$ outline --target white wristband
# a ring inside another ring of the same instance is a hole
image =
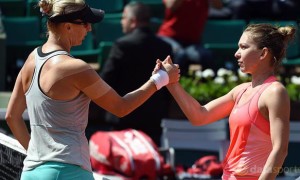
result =
[[[151,78],[154,82],[156,86],[157,90],[158,90],[169,83],[169,77],[166,71],[161,70],[157,70],[159,71],[157,72],[151,76]]]

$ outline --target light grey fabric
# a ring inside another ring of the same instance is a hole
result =
[[[29,170],[47,161],[54,161],[68,163],[78,165],[87,170],[92,172],[89,157],[88,142],[85,135],[85,130],[88,120],[88,104],[90,103],[90,99],[82,93],[72,100],[65,101],[52,99],[43,93],[40,88],[38,83],[39,81],[39,74],[45,62],[51,57],[62,54],[69,54],[64,51],[58,51],[48,54],[44,54],[44,57],[40,57],[36,49],[35,51],[35,58],[36,66],[33,78],[29,89],[26,93],[26,98],[31,130],[31,139],[30,141],[26,159],[24,161],[24,166],[23,170]]]

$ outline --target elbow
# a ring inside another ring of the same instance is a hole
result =
[[[129,114],[131,112],[126,109],[124,108],[119,108],[114,114],[118,117],[121,118]]]
[[[281,152],[283,160],[284,159],[287,157],[288,153],[288,148],[284,148]]]
[[[188,118],[190,122],[193,126],[198,126],[205,125],[205,124],[202,119],[203,118],[195,117],[188,117]]]
[[[285,160],[288,154],[288,151],[286,151],[283,156],[284,161]]]
[[[280,160],[282,164],[283,164],[288,154],[288,149],[286,148],[283,149],[278,152],[278,157]]]
[[[107,109],[106,110],[119,118],[121,118],[127,115],[131,112],[127,102],[123,101],[118,101],[120,102],[113,103],[111,107]]]
[[[128,114],[119,113],[118,114],[114,114],[119,118],[121,118],[127,115]]]
[[[199,126],[202,124],[198,122],[200,121],[192,118],[189,118],[190,123],[194,126]]]
[[[285,159],[287,157],[288,153],[288,144],[290,143],[286,143],[285,147],[284,145],[282,149],[281,147],[280,153],[281,153],[283,158]]]
[[[201,126],[206,125],[206,124],[202,122],[198,119],[199,120],[193,120],[195,121],[190,120],[191,124],[194,126]]]
[[[187,117],[192,125],[196,126],[200,126],[208,124],[209,118],[209,116],[207,116],[204,114],[202,114],[196,113],[198,111],[194,111],[196,112],[194,113],[192,113],[188,116]]]
[[[284,145],[286,146],[281,146],[278,148],[274,148],[278,150],[275,150],[275,151],[277,155],[276,156],[282,160],[283,161],[284,161],[288,154],[288,145]]]
[[[11,123],[13,118],[12,119],[12,115],[7,113],[5,116],[6,123],[9,124]]]

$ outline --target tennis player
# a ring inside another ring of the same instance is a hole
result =
[[[89,104],[91,100],[104,109],[120,117],[125,116],[143,103],[158,90],[168,84],[178,82],[179,78],[179,70],[177,65],[172,64],[170,57],[166,58],[163,68],[151,76],[148,81],[139,88],[121,97],[106,83],[100,77],[87,63],[70,55],[71,47],[80,45],[88,32],[92,30],[91,24],[100,22],[104,16],[104,10],[90,8],[83,0],[41,0],[38,4],[43,15],[47,17],[48,38],[45,44],[35,49],[28,57],[17,78],[7,110],[6,120],[15,137],[27,151],[27,156],[24,161],[24,166],[21,180],[27,180],[32,179],[55,180],[61,179],[65,180],[72,179],[88,180],[93,178],[89,155],[88,142],[85,136],[85,129],[87,125]],[[22,118],[22,114],[27,107],[30,120],[30,135]]]

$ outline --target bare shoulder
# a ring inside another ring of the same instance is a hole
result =
[[[279,82],[273,82],[261,95],[261,100],[267,104],[272,105],[270,104],[275,105],[285,104],[287,103],[289,104],[290,99],[287,91],[283,84],[282,84]]]
[[[34,62],[35,58],[34,59],[35,55],[34,57],[34,51],[32,51],[27,58],[25,62],[23,67],[33,69],[35,66],[35,60]]]
[[[69,56],[66,56],[65,58],[64,56],[64,60],[59,67],[59,71],[64,73],[64,76],[69,76],[75,74],[76,74],[89,70],[93,70],[91,66],[83,60],[74,58]]]
[[[288,95],[287,92],[287,91],[284,85],[281,83],[277,81],[275,82],[274,82],[265,90],[264,94],[271,97],[278,96],[284,96]]]
[[[65,60],[67,60],[64,63],[64,68],[66,68],[70,70],[78,70],[82,69],[87,70],[85,69],[89,69],[92,67],[89,64],[84,61],[80,59],[72,58],[74,57],[67,56]]]
[[[35,60],[34,51],[32,51],[27,58],[21,70],[22,72],[22,76],[23,78],[28,77],[29,77],[30,80],[31,78],[31,77],[34,71],[35,67]]]
[[[100,79],[100,77],[98,73],[87,63],[84,61],[80,59],[73,58],[68,56],[60,67],[60,68],[64,68],[63,69],[56,72],[60,72],[62,75],[62,77],[70,77],[67,79],[72,80],[72,82],[78,87],[84,87],[89,85],[95,82]]]

